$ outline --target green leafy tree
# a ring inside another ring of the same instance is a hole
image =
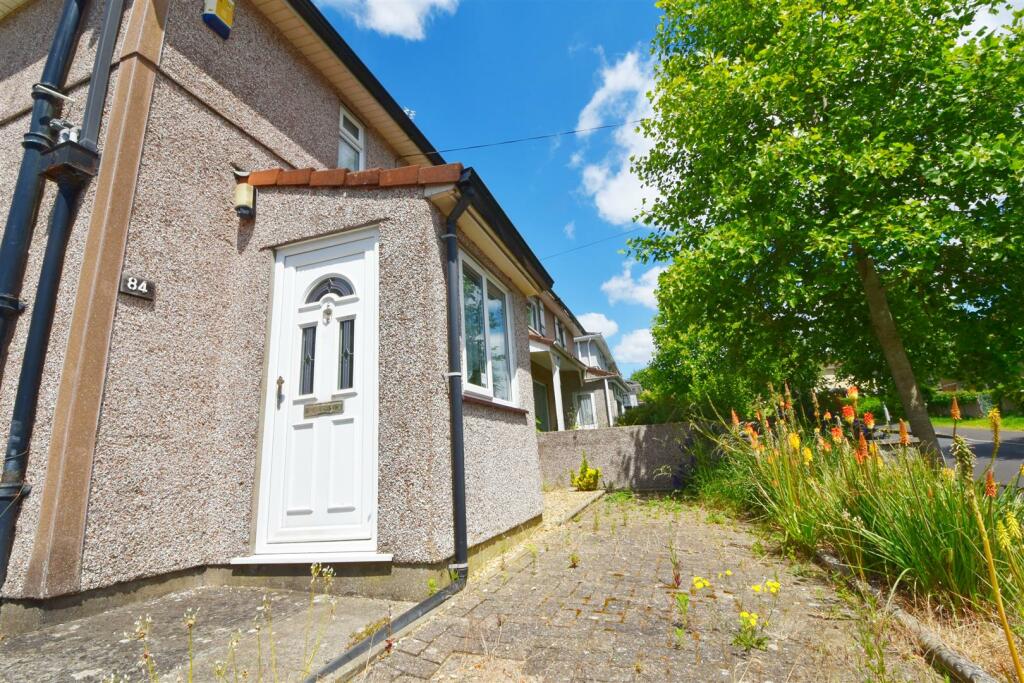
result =
[[[892,382],[915,433],[934,450],[936,443],[913,369],[926,379],[946,374],[976,381],[996,381],[1021,372],[1024,343],[1024,137],[1024,32],[1020,13],[1007,31],[982,37],[965,33],[978,11],[989,11],[993,3],[944,0],[842,0],[834,1],[660,0],[664,14],[652,46],[657,59],[653,117],[641,126],[654,147],[633,165],[643,182],[658,189],[660,198],[645,207],[639,219],[658,229],[632,245],[639,258],[670,261],[660,281],[656,366],[680,355],[680,347],[720,347],[718,373],[765,371],[789,371],[836,362],[857,381]]]

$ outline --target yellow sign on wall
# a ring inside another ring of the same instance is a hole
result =
[[[235,4],[234,0],[205,0],[204,11],[202,17],[204,22],[216,33],[222,38],[226,40],[229,36],[233,23],[235,8]]]

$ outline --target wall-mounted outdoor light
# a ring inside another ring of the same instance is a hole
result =
[[[233,171],[236,180],[236,184],[234,194],[234,208],[236,213],[240,218],[247,219],[253,218],[255,214],[255,205],[256,195],[255,188],[248,182],[249,172],[235,169]]]

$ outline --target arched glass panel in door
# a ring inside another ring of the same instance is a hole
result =
[[[314,286],[306,300],[307,305],[308,304],[317,302],[329,293],[339,297],[351,296],[355,293],[351,285],[345,278],[337,276],[332,276],[323,279]]]

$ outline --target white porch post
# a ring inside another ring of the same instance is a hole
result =
[[[565,431],[565,422],[563,408],[560,375],[560,360],[555,353],[549,351],[552,364],[552,377],[556,415],[556,423],[557,431]]]
[[[613,422],[611,398],[609,392],[609,385],[608,380],[606,377],[603,381],[605,397],[606,406],[607,422],[609,427],[614,426]]]

